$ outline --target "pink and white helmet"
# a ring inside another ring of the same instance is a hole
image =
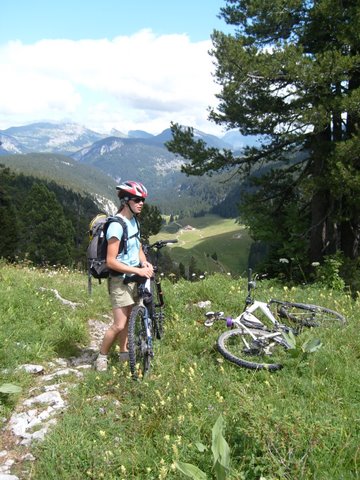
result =
[[[116,185],[116,190],[120,191],[119,192],[119,197],[124,197],[128,196],[129,198],[134,197],[146,198],[148,195],[147,189],[145,187],[142,183],[133,181],[126,181],[121,184],[117,186]]]

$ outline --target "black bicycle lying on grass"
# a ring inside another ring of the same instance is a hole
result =
[[[164,296],[162,290],[160,276],[158,272],[159,251],[168,244],[177,243],[177,240],[160,240],[151,245],[143,245],[144,253],[150,262],[150,251],[155,249],[156,253],[153,261],[154,271],[154,276],[150,279],[146,279],[137,275],[126,276],[123,283],[137,282],[140,301],[132,310],[129,320],[128,332],[129,363],[132,376],[135,380],[141,378],[149,372],[151,367],[151,360],[154,356],[153,345],[154,338],[161,339],[164,332]]]
[[[256,286],[256,277],[252,280],[252,272],[250,268],[248,278],[248,293],[246,298],[244,311],[236,318],[224,317],[224,312],[207,312],[204,325],[208,327],[218,320],[226,321],[227,326],[231,328],[220,335],[217,342],[218,351],[229,361],[246,368],[259,370],[260,369],[276,370],[281,369],[285,351],[294,347],[289,340],[289,334],[297,335],[303,327],[317,327],[330,325],[334,323],[342,325],[347,320],[337,312],[324,307],[310,304],[296,303],[272,299],[268,303],[255,300],[252,293]]]

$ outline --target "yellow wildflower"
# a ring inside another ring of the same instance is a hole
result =
[[[166,478],[167,474],[167,468],[164,466],[163,465],[160,469],[159,476],[158,475],[159,480],[164,480]]]

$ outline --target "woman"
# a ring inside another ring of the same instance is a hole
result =
[[[113,312],[113,323],[106,332],[103,339],[99,354],[95,362],[95,370],[100,371],[106,371],[108,362],[107,356],[113,344],[118,340],[120,348],[120,361],[128,361],[128,321],[132,308],[138,299],[136,282],[124,284],[123,279],[125,275],[137,274],[143,277],[151,278],[153,274],[153,266],[147,261],[140,242],[139,224],[136,217],[140,214],[147,195],[147,190],[140,182],[127,181],[116,187],[120,201],[120,207],[116,215],[120,216],[126,223],[128,231],[127,252],[123,251],[119,252],[123,229],[119,222],[111,222],[106,235],[108,242],[106,264],[112,272],[109,278],[109,290]]]

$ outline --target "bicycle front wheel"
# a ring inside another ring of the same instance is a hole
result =
[[[139,305],[134,307],[129,318],[128,334],[129,363],[132,376],[135,380],[143,377],[150,371],[151,365],[151,359],[153,355],[150,332],[148,330],[150,324],[147,320],[146,315],[146,311],[144,306]]]
[[[335,325],[333,324],[341,325],[345,324],[346,320],[341,314],[328,308],[316,305],[281,301],[277,300],[271,300],[271,303],[276,305],[278,314],[281,318],[289,321],[299,326],[312,327],[320,327]]]
[[[217,342],[217,346],[220,353],[229,361],[239,366],[251,369],[259,370],[264,369],[272,371],[278,370],[282,368],[282,361],[286,354],[287,346],[280,333],[276,333],[273,337],[270,332],[267,332],[262,330],[238,328],[226,331],[220,335]]]

